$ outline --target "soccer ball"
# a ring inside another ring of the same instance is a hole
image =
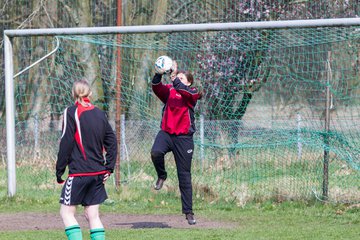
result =
[[[170,72],[173,64],[173,62],[171,58],[167,56],[159,56],[155,62],[155,69],[156,73],[162,74]]]

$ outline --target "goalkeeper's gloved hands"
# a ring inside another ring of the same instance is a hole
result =
[[[174,59],[172,62],[172,65],[170,69],[170,73],[178,74],[177,73],[178,69],[178,65],[176,61]]]
[[[176,77],[178,71],[177,68],[177,63],[174,59],[173,62],[173,64],[170,70],[170,75],[171,81],[174,81]]]

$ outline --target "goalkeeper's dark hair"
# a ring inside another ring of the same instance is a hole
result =
[[[194,78],[193,74],[189,71],[185,70],[180,70],[176,73],[178,74],[181,73],[185,75],[187,79],[187,80],[190,84],[190,86],[195,85],[194,82]],[[198,89],[199,95],[199,99],[201,99],[203,95],[201,88],[201,86],[193,86],[196,87]]]

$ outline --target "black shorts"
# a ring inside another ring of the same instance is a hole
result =
[[[107,194],[103,182],[104,175],[97,175],[95,176],[83,176],[69,177],[64,184],[61,194],[59,203],[66,205],[78,205],[87,206],[100,204],[104,202],[107,198]]]

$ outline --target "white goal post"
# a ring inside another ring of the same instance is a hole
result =
[[[203,24],[188,24],[166,25],[127,26],[109,27],[93,27],[71,28],[26,29],[16,30],[4,30],[4,47],[5,67],[4,71],[5,75],[6,123],[7,159],[8,185],[8,196],[11,197],[15,195],[16,191],[16,163],[15,154],[16,150],[15,141],[15,111],[14,84],[13,80],[14,76],[13,53],[12,38],[16,37],[33,36],[46,36],[69,35],[86,35],[123,34],[150,33],[192,32],[215,31],[245,30],[260,29],[277,29],[300,28],[329,27],[343,27],[360,25],[360,18],[341,18],[337,19],[298,20],[282,21],[250,22],[215,23]]]

